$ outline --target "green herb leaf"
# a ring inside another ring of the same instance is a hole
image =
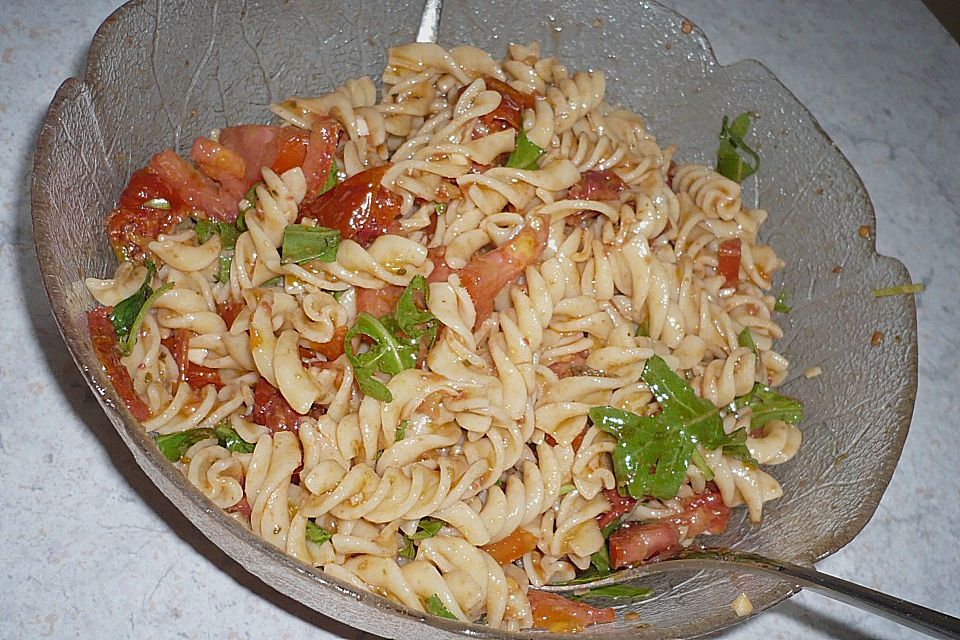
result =
[[[624,584],[613,584],[590,589],[587,593],[570,596],[571,600],[582,600],[586,598],[598,597],[639,600],[649,598],[653,593],[651,589]]]
[[[739,346],[749,348],[754,354],[758,354],[758,349],[753,339],[749,328],[744,328],[737,337]]]
[[[416,275],[401,294],[394,312],[378,319],[367,313],[360,313],[355,323],[347,333],[345,340],[345,352],[354,370],[356,379],[362,392],[384,402],[392,402],[392,395],[384,384],[373,376],[377,371],[390,375],[396,375],[401,371],[415,367],[422,341],[426,340],[429,347],[433,345],[439,325],[439,320],[425,308],[418,307],[413,293],[422,292],[425,306],[428,299],[428,290],[425,278]],[[356,354],[351,341],[355,336],[365,336],[373,342],[367,351]]]
[[[320,190],[319,194],[323,194],[336,186],[339,181],[339,168],[335,159],[331,163],[330,170],[324,183]]]
[[[872,293],[876,298],[899,295],[920,293],[925,290],[925,285],[922,283],[912,283],[910,284],[874,289]]]
[[[242,217],[248,210],[257,208],[258,201],[256,189],[265,183],[260,181],[250,186],[243,199],[247,202],[247,206],[243,207],[240,212]],[[240,219],[238,216],[238,227],[242,231],[246,230],[245,219],[241,228]]]
[[[154,302],[165,292],[173,288],[173,283],[168,283],[150,294],[140,307],[125,339],[118,340],[118,348],[121,354],[126,355],[130,354],[135,344],[144,318],[147,312]]]
[[[411,539],[407,536],[403,535],[401,538],[401,546],[398,552],[398,556],[411,560],[415,559],[416,552],[416,548]]]
[[[114,327],[119,343],[122,344],[127,341],[132,327],[142,307],[153,292],[150,283],[156,270],[155,264],[151,261],[145,264],[147,268],[147,274],[140,288],[134,294],[115,305],[110,315],[110,319]]]
[[[753,457],[746,444],[747,432],[746,428],[741,428],[728,435],[722,447],[724,455],[740,460],[753,468],[759,467],[759,462]]]
[[[438,215],[444,215],[446,212],[448,207],[447,203],[435,203],[435,213]]]
[[[696,465],[703,475],[705,480],[708,482],[714,479],[714,472],[698,449],[694,449],[692,456],[692,462]]]
[[[635,336],[640,337],[649,337],[649,319],[644,319],[644,321],[638,324],[635,334]]]
[[[391,393],[385,385],[373,376],[378,371],[397,373],[405,368],[397,340],[381,321],[366,312],[360,312],[355,323],[348,331],[345,337],[345,352],[355,372],[355,377],[362,392],[384,402],[391,402],[393,398]],[[358,354],[353,351],[352,339],[357,336],[366,336],[372,340],[373,344],[368,351]]]
[[[330,540],[333,534],[316,524],[314,521],[308,520],[306,524],[306,529],[305,536],[306,540],[316,544],[321,545]]]
[[[403,420],[399,424],[395,434],[395,442],[399,442],[404,439],[406,431],[410,424],[410,420]]]
[[[612,407],[595,407],[588,412],[592,422],[599,428],[617,437],[618,442],[612,454],[615,474],[620,485],[625,486],[632,497],[639,499],[649,496],[664,500],[676,496],[697,445],[702,444],[705,448],[714,449],[722,444],[725,436],[719,411],[709,400],[698,397],[690,386],[672,371],[662,358],[653,355],[647,362],[641,377],[654,394],[661,406],[661,412],[655,416],[641,416]]]
[[[597,571],[601,575],[610,573],[611,569],[611,561],[607,545],[606,543],[602,545],[600,550],[591,555],[591,564]]]
[[[255,444],[243,440],[236,431],[229,424],[225,419],[214,428],[214,432],[221,446],[232,452],[245,453],[252,453],[255,448]]]
[[[417,531],[410,538],[418,541],[427,539],[436,536],[445,524],[444,521],[427,517],[419,519]]]
[[[622,519],[618,518],[604,526],[601,531],[603,536],[605,540],[609,538],[613,533],[622,527],[624,523]]]
[[[283,235],[281,254],[283,263],[301,263],[311,260],[317,260],[321,262],[335,262],[341,238],[340,231],[323,227],[313,227],[300,224],[292,224],[285,227]]]
[[[576,490],[575,485],[571,484],[563,484],[560,488],[559,495],[565,495],[572,492]]]
[[[775,311],[786,314],[790,313],[792,307],[786,304],[786,300],[788,295],[786,290],[782,290],[775,299],[774,310]]]
[[[248,228],[245,219],[247,209],[243,211],[239,212],[235,222],[235,226],[240,233],[247,231]]]
[[[517,138],[516,147],[509,157],[505,165],[507,167],[528,170],[535,170],[539,168],[537,162],[545,151],[530,140],[522,129]]]
[[[728,125],[728,118],[724,116],[719,137],[720,143],[718,148],[716,168],[717,172],[726,177],[739,183],[755,173],[759,169],[760,159],[757,153],[743,141],[750,127],[750,118],[749,113],[742,113]],[[749,156],[753,161],[753,165],[749,164],[743,159],[742,154]]]
[[[219,260],[218,264],[217,281],[221,283],[225,283],[229,282],[231,265],[232,265],[232,255],[228,254],[221,254],[218,259]]]
[[[277,286],[284,286],[284,276],[280,275],[270,279],[266,281],[260,285],[261,288]]]
[[[448,610],[438,596],[435,594],[429,597],[426,604],[427,612],[435,616],[456,620],[456,616]]]
[[[199,244],[204,244],[209,240],[212,235],[218,231],[217,227],[217,223],[207,219],[199,219],[196,223],[194,229]]]
[[[803,419],[803,407],[799,401],[781,395],[767,386],[757,383],[747,395],[737,398],[726,409],[733,412],[740,412],[748,407],[751,411],[750,420],[750,429],[755,430],[761,428],[771,420],[777,419],[794,425]]]
[[[204,439],[217,437],[213,429],[205,428],[197,428],[181,432],[164,435],[154,435],[155,442],[163,455],[171,462],[176,462],[182,459],[190,447]]]

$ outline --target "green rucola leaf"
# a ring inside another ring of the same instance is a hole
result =
[[[306,524],[306,530],[305,534],[306,540],[316,544],[321,545],[331,539],[333,534],[309,519]]]
[[[294,263],[298,264],[312,260],[317,260],[321,262],[335,262],[341,238],[340,231],[323,227],[313,227],[301,224],[291,224],[284,227],[281,252],[283,263]]]
[[[429,597],[426,603],[427,612],[435,616],[456,620],[456,616],[449,611],[440,599],[438,595],[434,594]]]
[[[521,130],[517,138],[516,147],[509,157],[505,165],[507,167],[528,170],[535,170],[539,168],[537,163],[539,159],[545,151],[527,138],[525,131]]]
[[[190,447],[204,439],[217,437],[213,429],[205,428],[197,428],[181,432],[163,435],[154,435],[155,442],[163,455],[171,462],[176,462],[182,459]]]

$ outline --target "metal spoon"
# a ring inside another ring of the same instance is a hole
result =
[[[757,554],[718,548],[689,548],[669,558],[613,573],[606,577],[585,583],[543,586],[542,590],[558,592],[576,591],[633,580],[642,576],[662,571],[683,570],[699,570],[709,568],[724,568],[775,576],[798,587],[802,587],[842,602],[882,616],[897,623],[937,638],[960,639],[960,619],[818,571],[813,569],[765,557]]]

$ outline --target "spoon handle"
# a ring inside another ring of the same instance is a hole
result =
[[[740,566],[751,568],[759,572],[772,574],[802,587],[842,602],[877,614],[902,625],[936,638],[960,640],[960,619],[813,569],[744,552],[728,551],[719,552],[700,550],[681,553],[681,557],[725,564],[733,562]]]
[[[438,38],[439,25],[442,7],[442,0],[426,0],[423,10],[419,27],[416,38],[416,42],[429,43],[436,43]]]

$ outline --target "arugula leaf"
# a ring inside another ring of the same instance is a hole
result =
[[[591,564],[601,575],[610,573],[611,569],[611,561],[607,545],[605,542],[599,551],[596,552],[591,555]]]
[[[306,524],[306,529],[305,536],[307,540],[316,544],[321,545],[330,540],[333,534],[316,524],[314,521],[308,520]]]
[[[383,402],[391,402],[393,398],[391,393],[385,385],[374,377],[374,373],[379,370],[385,373],[392,372],[397,373],[406,368],[400,352],[400,346],[395,337],[380,320],[365,312],[360,312],[355,323],[345,335],[345,352],[353,368],[358,385],[363,393]],[[352,344],[352,338],[362,335],[371,338],[374,343],[368,351],[359,354],[355,353]]]
[[[617,598],[627,598],[635,600],[640,600],[648,598],[652,595],[653,591],[648,588],[634,586],[626,584],[613,584],[589,589],[587,593],[569,596],[573,600],[582,600],[586,598],[596,597]]]
[[[774,311],[781,312],[779,313],[789,314],[792,308],[792,307],[786,304],[786,300],[788,295],[786,290],[784,288],[777,296],[775,300],[774,307]]]
[[[243,440],[236,431],[229,424],[225,419],[214,428],[214,432],[221,446],[232,452],[245,453],[252,453],[255,448],[255,444]]]
[[[257,187],[264,184],[261,180],[251,186],[246,193],[244,199],[248,205],[241,209],[237,221],[237,226],[242,231],[246,231],[245,214],[251,209],[256,209],[258,203],[257,192]]]
[[[449,611],[437,595],[433,594],[427,599],[426,606],[427,612],[435,616],[456,620],[456,616]]]
[[[517,138],[515,149],[510,155],[505,165],[507,167],[528,170],[535,170],[539,168],[537,162],[544,153],[544,150],[530,140],[526,135],[525,131],[521,130]]]
[[[563,484],[560,488],[559,495],[565,495],[571,493],[576,490],[575,485],[571,484]]]
[[[201,218],[202,219],[197,220],[194,229],[198,241],[201,245],[206,243],[213,234],[217,232],[217,223],[210,220]]]
[[[697,445],[701,444],[708,449],[714,449],[723,443],[725,436],[719,411],[709,400],[698,397],[690,386],[673,372],[662,358],[653,355],[647,362],[641,377],[654,394],[661,406],[661,412],[655,416],[641,416],[609,406],[592,408],[589,413],[592,422],[599,428],[617,437],[618,442],[612,454],[615,474],[619,484],[625,486],[632,497],[639,499],[650,496],[660,499],[671,499],[676,496]]]
[[[436,215],[444,215],[446,212],[448,207],[447,203],[436,203],[434,207]]]
[[[284,230],[281,251],[282,263],[302,263],[313,259],[323,262],[335,262],[341,238],[340,231],[323,227],[313,227],[300,224],[292,224],[286,226]]]
[[[727,408],[728,411],[739,412],[746,408],[751,408],[750,425],[751,430],[760,429],[771,420],[777,419],[794,425],[803,419],[803,407],[799,401],[781,395],[772,389],[757,382],[748,394],[735,399]]]
[[[402,545],[398,551],[398,556],[411,560],[415,559],[416,552],[416,548],[411,538],[405,535],[401,536],[401,545]]]
[[[154,302],[165,292],[173,288],[173,283],[168,283],[150,294],[140,307],[125,339],[118,340],[118,349],[122,355],[129,355],[133,349],[145,316],[147,312]]]
[[[419,519],[417,531],[409,538],[419,541],[427,539],[435,536],[445,524],[444,521],[428,517]]]
[[[238,224],[232,224],[224,222],[217,222],[202,218],[197,220],[194,229],[198,241],[201,245],[204,244],[215,234],[219,235],[221,239],[221,249],[226,250],[233,249],[242,230],[238,228]]]
[[[700,470],[703,475],[705,480],[708,482],[714,479],[714,472],[698,449],[694,449],[692,456],[692,461]]]
[[[723,117],[721,130],[719,136],[720,143],[718,147],[716,167],[717,172],[726,177],[739,183],[755,173],[759,169],[760,159],[757,153],[744,142],[743,138],[747,135],[750,125],[750,114],[746,112],[736,117],[729,125],[727,116]],[[742,158],[741,154],[748,156],[753,160],[753,165],[749,164]]]
[[[232,265],[232,255],[226,254],[221,254],[218,259],[219,259],[217,277],[217,281],[221,283],[225,283],[229,282],[231,265]]]
[[[622,519],[618,518],[604,526],[601,531],[603,536],[605,540],[609,538],[613,533],[622,527],[624,523]]]
[[[753,457],[746,444],[747,432],[746,428],[741,428],[728,435],[726,440],[722,446],[724,455],[741,460],[749,466],[756,468],[759,467],[759,462]]]
[[[414,300],[414,292],[422,292],[425,305],[428,299],[428,290],[425,278],[416,275],[401,294],[394,312],[378,319],[365,312],[359,313],[355,324],[348,330],[345,340],[345,352],[354,370],[356,379],[362,392],[384,402],[392,402],[392,395],[387,387],[373,376],[377,371],[390,375],[396,375],[401,371],[415,367],[423,339],[427,341],[428,347],[433,345],[439,325],[439,320],[425,308],[419,308]],[[353,350],[352,339],[357,336],[366,336],[373,343],[367,351],[358,354]]]
[[[110,319],[114,327],[119,343],[123,344],[127,339],[140,310],[153,292],[150,283],[157,267],[151,262],[146,263],[147,274],[140,288],[132,295],[115,305],[110,315]]]
[[[319,195],[321,195],[338,185],[339,179],[339,168],[335,159],[331,163],[330,170],[324,184],[319,191]]]
[[[410,420],[403,420],[399,424],[395,434],[395,442],[398,442],[404,439],[406,431],[410,424]]]
[[[738,346],[749,348],[754,354],[758,354],[758,349],[753,339],[749,328],[744,328],[737,337],[738,342]]]
[[[638,325],[634,335],[638,337],[649,337],[649,320],[648,318]]]
[[[197,428],[181,432],[163,435],[155,434],[154,439],[162,454],[171,462],[176,462],[182,459],[190,447],[204,439],[217,437],[213,429],[205,428]]]
[[[266,287],[279,286],[284,287],[284,275],[279,275],[264,282],[259,286],[262,288]]]

